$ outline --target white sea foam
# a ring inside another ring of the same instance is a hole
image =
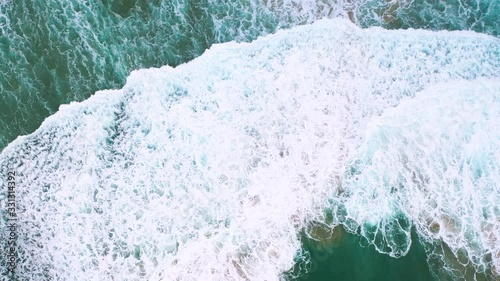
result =
[[[500,194],[498,184],[500,177],[499,163],[500,159],[500,79],[492,80],[477,80],[473,82],[446,83],[432,87],[420,93],[414,98],[406,100],[394,108],[387,109],[382,116],[372,118],[367,127],[364,142],[357,151],[358,156],[354,157],[355,177],[348,176],[344,185],[349,196],[346,200],[347,209],[354,219],[360,222],[373,221],[381,230],[394,219],[395,214],[400,213],[411,219],[419,234],[430,243],[436,240],[443,241],[452,251],[459,263],[472,265],[479,271],[486,271],[492,268],[499,275],[500,263]],[[387,244],[398,244],[388,237]],[[437,253],[440,257],[444,259],[444,253]],[[466,280],[474,280],[471,274]],[[409,239],[409,233],[405,233],[405,238]],[[392,231],[396,233],[405,232],[400,230]],[[366,209],[374,210],[368,213]],[[456,265],[450,264],[450,269]]]
[[[86,101],[63,106],[32,135],[20,137],[6,148],[0,157],[0,169],[4,175],[11,170],[18,172],[17,193],[19,212],[19,277],[34,280],[116,280],[280,280],[281,273],[292,267],[295,255],[300,255],[299,230],[312,221],[325,222],[325,209],[344,208],[334,214],[336,223],[343,223],[350,229],[361,226],[367,239],[372,237],[370,226],[379,225],[386,237],[384,243],[378,243],[379,250],[395,256],[404,255],[409,239],[389,220],[400,212],[416,225],[420,235],[429,239],[442,239],[453,248],[470,246],[464,240],[469,234],[487,238],[474,253],[485,255],[498,248],[496,240],[487,241],[500,223],[491,218],[485,232],[472,222],[455,233],[444,226],[436,233],[427,229],[427,218],[440,220],[439,214],[461,215],[464,223],[477,216],[480,206],[490,206],[490,214],[498,214],[494,198],[487,202],[483,192],[473,197],[481,202],[463,210],[449,202],[433,209],[441,212],[426,216],[428,192],[438,205],[444,200],[461,200],[460,188],[471,188],[466,179],[474,180],[479,190],[497,192],[498,169],[489,165],[486,159],[498,159],[498,129],[494,122],[498,117],[498,83],[484,78],[471,84],[455,84],[455,80],[469,80],[481,77],[492,78],[500,74],[499,39],[469,32],[386,31],[379,28],[363,30],[344,20],[322,20],[310,26],[302,26],[248,43],[230,43],[214,46],[200,57],[184,65],[134,71],[122,90],[99,92]],[[440,187],[405,178],[413,172],[420,177],[437,175],[448,163],[436,165],[433,151],[448,156],[442,161],[477,161],[467,165],[468,178],[455,175],[461,182],[449,193],[445,184],[453,175],[433,179]],[[403,162],[399,136],[407,138],[409,144],[437,146],[427,150],[409,150]],[[364,184],[380,181],[376,173],[408,185],[390,194],[390,184]],[[451,139],[450,148],[467,150],[454,159],[442,139],[432,139],[442,135]],[[470,136],[465,132],[455,132],[452,126],[464,126],[475,132],[470,138],[479,138],[480,144],[461,139]],[[448,82],[446,91],[435,88],[413,96],[427,85]],[[470,106],[468,93],[479,96],[478,91],[487,93]],[[484,174],[476,178],[469,166],[485,168]],[[426,120],[429,116],[443,117],[432,128]],[[465,90],[455,98],[450,92],[463,86]],[[374,163],[372,151],[385,166]],[[455,117],[453,110],[467,112]],[[382,129],[392,126],[396,128],[388,133]],[[388,135],[389,139],[378,140],[379,135]],[[2,210],[7,195],[2,192]]]

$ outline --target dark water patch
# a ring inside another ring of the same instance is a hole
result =
[[[367,27],[372,26],[380,26],[390,29],[407,29],[411,28],[418,29],[441,30],[469,30],[496,36],[500,36],[500,1],[494,0],[479,1],[473,0],[450,0],[446,1],[436,0],[419,0],[409,1],[401,0],[391,1],[369,1],[360,7],[360,17],[357,19],[361,26]],[[364,16],[371,14],[374,16]]]
[[[248,1],[229,3],[222,1],[150,1],[136,0],[72,1],[26,1],[20,0],[0,5],[0,17],[5,22],[0,22],[0,118],[0,150],[17,136],[33,132],[45,118],[57,111],[61,104],[84,100],[98,90],[122,87],[131,70],[168,65],[175,66],[197,57],[214,43],[236,40],[251,40],[260,35],[275,31],[278,22],[271,13]]]
[[[376,251],[372,245],[368,245],[363,237],[346,232],[340,225],[330,233],[323,233],[324,239],[318,241],[302,236],[303,249],[310,257],[309,262],[298,261],[294,268],[285,274],[287,280],[292,281],[367,281],[399,281],[403,280],[412,281],[432,281],[436,280],[431,273],[427,261],[426,253],[415,232],[411,232],[413,242],[407,255],[399,258],[394,258]]]

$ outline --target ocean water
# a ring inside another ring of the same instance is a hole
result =
[[[44,119],[57,111],[60,105],[83,100],[99,90],[122,87],[131,70],[167,65],[175,66],[188,61],[200,55],[213,44],[230,41],[250,41],[261,36],[302,24],[308,24],[325,17],[331,18],[340,17],[349,18],[361,27],[378,26],[393,29],[423,28],[433,30],[472,30],[495,36],[500,35],[500,0],[453,0],[449,1],[417,0],[413,1],[351,0],[248,0],[230,1],[208,0],[195,1],[177,0],[173,1],[117,0],[65,0],[61,1],[1,0],[0,5],[0,96],[0,150],[19,135],[31,133],[38,128]]]
[[[0,257],[3,280],[495,280],[500,276],[500,41],[500,1],[206,1],[121,1],[1,1],[0,8],[0,174],[16,171],[17,245],[15,275],[5,273],[6,255]],[[1,229],[7,229],[7,177],[0,178]],[[7,231],[0,232],[1,244],[7,250]]]
[[[360,236],[348,233],[342,228],[336,228],[333,233],[330,239],[326,239],[317,244],[316,240],[304,237],[303,242],[303,247],[309,253],[306,260],[295,263],[293,270],[288,271],[286,276],[287,280],[314,280],[318,281],[335,280],[381,280],[392,281],[407,280],[411,281],[430,280],[439,280],[432,275],[426,257],[425,249],[420,243],[415,233],[412,234],[416,242],[411,247],[408,253],[403,257],[395,259],[387,255],[382,255],[371,246],[364,243]]]

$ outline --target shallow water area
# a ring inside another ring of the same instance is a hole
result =
[[[387,281],[399,281],[403,280],[414,281],[435,281],[439,280],[434,277],[429,269],[426,252],[420,243],[415,232],[412,233],[413,243],[407,255],[403,257],[396,259],[384,254],[380,254],[373,246],[369,244],[359,235],[353,234],[346,231],[340,226],[333,230],[330,239],[318,241],[310,238],[306,235],[302,236],[303,249],[308,252],[309,259],[305,262],[300,260],[289,273],[285,275],[287,280],[294,281]]]

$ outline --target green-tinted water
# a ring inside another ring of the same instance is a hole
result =
[[[334,17],[339,15],[350,18],[362,27],[381,26],[392,29],[423,28],[435,30],[471,30],[496,36],[500,35],[500,0],[477,1],[467,0],[436,1],[432,0],[398,1],[346,1],[341,5],[329,0],[318,1],[310,11],[298,1],[268,1],[246,0],[233,2],[213,0],[190,1],[186,0],[161,1],[129,0],[83,0],[43,1],[13,0],[0,3],[0,150],[18,136],[33,132],[46,117],[56,112],[61,104],[84,100],[98,90],[122,87],[131,70],[166,65],[178,65],[199,56],[214,43],[232,41],[248,41],[280,29],[311,22],[324,16]],[[379,253],[359,236],[337,229],[334,238],[319,242],[303,237],[304,250],[311,254],[310,265],[299,261],[294,269],[286,275],[291,280],[435,280],[428,265],[425,251],[414,233],[412,247],[406,256],[396,259]],[[466,276],[472,269],[457,265],[460,276]],[[435,272],[439,272],[440,260],[431,262]],[[438,251],[437,256],[455,257],[443,250],[444,254]],[[438,275],[440,280],[449,279],[446,272]],[[334,7],[342,7],[346,12],[336,11]]]
[[[211,5],[206,1],[137,1],[133,0],[115,1],[100,1],[13,1],[1,7],[0,51],[0,149],[17,136],[33,132],[45,118],[56,111],[61,104],[85,99],[98,90],[121,87],[131,70],[166,65],[176,65],[190,60],[199,55],[213,43],[232,40],[253,39],[258,35],[273,31],[278,24],[261,9],[253,9],[248,0],[229,5],[222,1]],[[258,12],[258,18],[251,15]]]
[[[338,227],[332,233],[331,238],[318,241],[303,236],[302,240],[304,246],[304,250],[309,253],[310,261],[307,263],[298,263],[293,270],[287,273],[288,280],[293,281],[305,280],[312,281],[401,281],[427,281],[436,280],[431,273],[427,263],[427,259],[426,254],[415,233],[412,234],[413,243],[407,255],[396,259],[384,254],[378,253],[372,245],[368,245],[360,236],[349,233]]]
[[[413,1],[387,1],[383,4],[378,1],[368,1],[366,5],[362,5],[360,9],[361,14],[366,15],[373,11],[379,16],[377,17],[364,17],[361,21],[363,26],[381,25],[387,28],[396,29],[420,28],[434,30],[471,30],[497,36],[500,34],[500,1],[452,0],[443,1],[431,0],[417,0]]]
[[[129,73],[134,69],[157,67],[168,64],[174,66],[188,61],[199,55],[214,43],[230,41],[252,40],[258,36],[274,32],[279,29],[310,22],[323,17],[348,16],[363,27],[379,25],[389,28],[417,28],[458,30],[469,29],[494,35],[499,35],[500,1],[493,0],[479,1],[468,0],[438,1],[431,0],[403,1],[318,1],[312,5],[307,1],[261,1],[255,0],[233,1],[204,0],[198,1],[93,0],[35,1],[21,0],[0,2],[0,150],[17,136],[33,132],[45,118],[58,110],[59,105],[85,99],[98,90],[121,87]]]

